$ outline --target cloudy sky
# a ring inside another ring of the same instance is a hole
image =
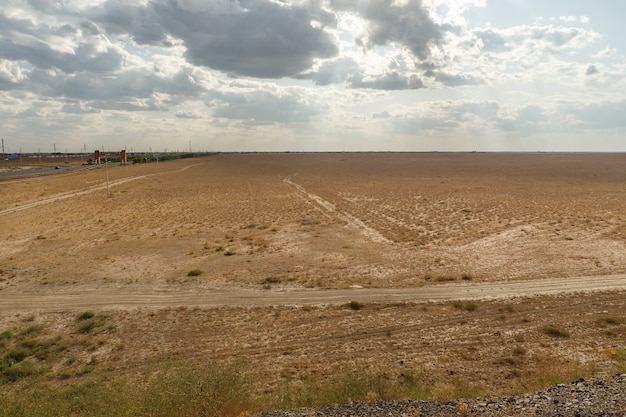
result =
[[[450,151],[626,151],[626,24],[626,2],[607,0],[258,0],[4,0],[0,15],[0,132],[8,152],[107,150],[200,151]]]

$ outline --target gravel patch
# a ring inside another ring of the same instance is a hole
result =
[[[580,379],[568,384],[560,384],[541,392],[501,398],[481,398],[446,402],[426,401],[388,401],[357,403],[326,406],[310,409],[300,409],[288,411],[279,411],[263,414],[258,417],[359,417],[363,416],[374,417],[378,416],[391,417],[444,416],[521,416],[582,417],[601,416],[622,417],[626,416],[626,374],[600,378]]]

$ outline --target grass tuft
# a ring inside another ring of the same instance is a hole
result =
[[[87,320],[93,318],[95,314],[93,312],[89,311],[85,311],[79,315],[77,319],[78,321],[82,321]]]
[[[453,301],[453,307],[457,309],[461,309],[470,312],[472,312],[478,309],[478,305],[474,302]]]
[[[599,326],[614,325],[619,325],[624,323],[625,322],[621,319],[616,317],[601,317],[603,318],[599,318],[596,322]]]
[[[199,276],[203,274],[203,271],[199,269],[192,269],[194,270],[190,270],[187,274],[188,277],[194,277]]]
[[[363,307],[364,309],[364,303],[358,301],[352,300],[354,301],[350,301],[347,305],[351,310],[357,311],[362,309]]]
[[[89,319],[81,322],[82,323],[78,328],[78,332],[82,334],[90,333],[95,327],[96,323],[94,319]]]
[[[570,333],[566,330],[549,325],[543,327],[542,330],[543,333],[553,337],[563,338],[567,338],[570,337]]]

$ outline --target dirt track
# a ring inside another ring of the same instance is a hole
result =
[[[71,311],[85,309],[156,308],[177,306],[206,307],[317,305],[329,305],[346,303],[354,300],[371,303],[384,303],[405,302],[420,303],[459,300],[492,300],[541,295],[547,295],[616,290],[626,290],[626,274],[614,275],[521,281],[490,283],[480,283],[446,284],[415,288],[393,289],[366,289],[362,288],[322,290],[266,290],[232,289],[225,290],[197,289],[190,291],[165,290],[159,291],[149,288],[140,287],[125,289],[108,289],[74,293],[70,291],[57,294],[25,294],[14,291],[4,291],[0,308],[0,313],[27,311]]]

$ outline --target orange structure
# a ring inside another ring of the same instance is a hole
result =
[[[122,150],[118,152],[107,152],[98,150],[94,150],[94,161],[97,165],[102,163],[102,157],[109,156],[113,156],[120,157],[120,158],[122,164],[127,164],[127,159],[126,150]]]

